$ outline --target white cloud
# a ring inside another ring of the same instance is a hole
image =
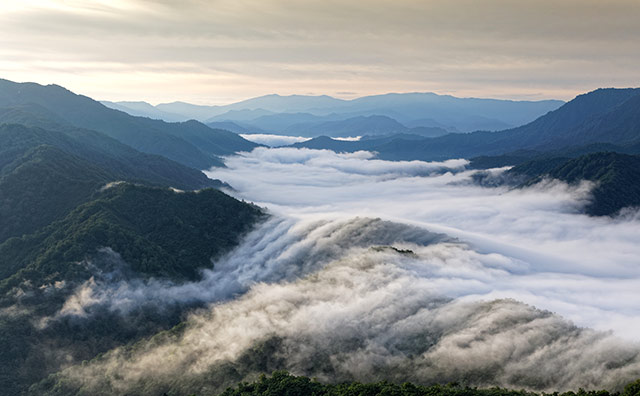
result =
[[[228,182],[238,190],[232,194],[268,207],[279,214],[305,219],[348,218],[354,216],[381,218],[401,223],[416,225],[435,232],[443,232],[471,244],[473,250],[483,253],[495,253],[526,268],[522,274],[508,274],[488,281],[478,289],[445,290],[444,294],[459,297],[467,294],[479,297],[515,297],[544,309],[552,309],[584,326],[592,326],[601,330],[614,329],[624,337],[637,338],[630,323],[640,323],[640,299],[634,297],[633,288],[640,288],[640,268],[637,262],[640,252],[639,218],[631,216],[615,219],[590,217],[577,213],[588,200],[590,185],[568,186],[560,182],[546,181],[532,188],[511,190],[505,187],[485,188],[473,185],[470,180],[471,171],[462,171],[465,161],[441,163],[409,162],[389,162],[372,159],[367,153],[337,154],[327,151],[284,149],[258,149],[249,154],[227,158],[227,169],[213,169],[208,175]]]
[[[310,138],[295,136],[276,135],[270,134],[241,134],[239,135],[248,140],[259,144],[263,144],[272,147],[276,147],[289,145],[294,143],[303,142],[309,140]]]
[[[65,384],[75,384],[87,391],[108,389],[127,394],[141,388],[150,393],[158,393],[168,387],[174,391],[187,392],[219,391],[236,381],[251,378],[258,372],[284,369],[333,382],[352,380],[375,381],[383,378],[397,382],[410,381],[425,384],[454,381],[476,386],[503,386],[549,390],[608,388],[615,389],[640,376],[640,346],[623,342],[609,334],[579,328],[556,315],[510,300],[480,301],[452,300],[438,294],[448,288],[459,291],[482,289],[494,279],[507,278],[510,272],[523,272],[520,264],[495,254],[479,254],[460,245],[429,236],[431,243],[393,242],[397,249],[411,249],[413,253],[381,247],[367,248],[356,242],[390,241],[408,239],[418,242],[421,232],[378,221],[357,220],[316,234],[322,227],[309,232],[299,244],[312,244],[317,253],[340,253],[304,278],[293,278],[288,282],[254,284],[245,295],[227,303],[211,305],[210,310],[190,316],[184,333],[176,336],[164,335],[138,345],[133,352],[118,349],[91,363],[64,371]],[[250,258],[262,250],[246,245],[239,252]],[[296,270],[296,261],[293,254],[287,268]]]
[[[549,180],[527,189],[485,188],[474,185],[464,159],[440,163],[379,161],[367,152],[340,155],[329,151],[261,148],[226,160],[228,168],[211,170],[208,175],[227,181],[237,189],[234,194],[270,207],[277,215],[252,232],[198,282],[176,285],[155,280],[131,282],[89,281],[77,290],[60,315],[88,315],[94,306],[126,312],[145,303],[166,306],[193,301],[208,302],[209,306],[190,315],[182,334],[163,334],[139,345],[132,351],[122,347],[89,364],[64,370],[65,386],[77,386],[89,392],[105,389],[134,394],[137,388],[147,392],[212,393],[261,372],[282,369],[334,382],[387,380],[426,383],[458,381],[475,386],[503,386],[550,391],[583,388],[617,389],[640,376],[640,346],[636,329],[640,326],[640,269],[636,262],[640,255],[639,214],[632,211],[617,219],[588,217],[578,213],[589,197],[590,184],[572,186]]]

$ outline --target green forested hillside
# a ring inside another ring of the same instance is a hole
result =
[[[65,215],[80,204],[88,200],[100,187],[113,179],[112,175],[86,161],[51,146],[42,145],[30,150],[20,157],[0,170],[0,237],[0,243],[9,237],[22,235],[36,230]]]
[[[200,171],[180,164],[160,156],[142,153],[103,134],[90,130],[59,126],[46,122],[34,127],[30,126],[37,115],[27,113],[22,124],[3,124],[3,120],[0,115],[0,170],[9,163],[24,155],[27,151],[41,145],[49,145],[90,162],[94,165],[102,168],[114,176],[123,180],[137,181],[164,186],[171,186],[182,189],[194,189],[221,185],[209,179]]]
[[[548,172],[551,177],[573,183],[583,180],[589,180],[595,182],[596,186],[592,192],[593,200],[586,208],[587,213],[594,215],[611,215],[626,207],[633,206],[640,206],[640,156],[633,156],[615,153],[595,153],[574,159]]]
[[[409,383],[398,384],[386,381],[371,383],[349,382],[350,383],[330,384],[322,383],[308,377],[291,375],[285,371],[276,371],[270,376],[262,375],[254,382],[242,382],[224,391],[220,396],[543,396],[548,394],[524,390],[518,390],[494,387],[490,388],[473,388],[455,383],[451,383],[444,385],[438,384],[426,386]],[[622,392],[610,392],[606,390],[588,390],[580,389],[561,393],[555,392],[551,395],[561,396],[640,396],[640,380],[627,384]],[[193,394],[189,395],[177,393],[172,393],[173,396],[215,396],[217,393]],[[62,395],[58,392],[54,391],[49,394]]]
[[[197,279],[199,269],[210,266],[210,259],[233,246],[241,235],[263,215],[258,208],[238,201],[217,190],[207,189],[196,192],[175,192],[171,190],[119,183],[97,194],[95,199],[78,207],[63,219],[52,224],[35,233],[0,244],[0,294],[26,280],[35,285],[45,282],[70,281],[87,278],[90,274],[87,269],[74,264],[95,253],[99,247],[109,247],[120,254],[136,274],[143,276],[167,277],[174,279]]]
[[[128,280],[155,277],[179,282],[198,277],[200,268],[211,267],[211,259],[235,246],[240,236],[265,215],[257,207],[238,201],[217,190],[207,189],[196,192],[176,192],[170,189],[128,184],[118,184],[95,194],[92,200],[81,205],[66,216],[35,233],[18,238],[10,238],[0,245],[0,351],[0,388],[12,395],[19,393],[51,372],[57,371],[65,364],[90,359],[102,352],[177,325],[183,317],[185,307],[163,306],[161,312],[141,306],[128,315],[106,311],[98,314],[90,320],[76,321],[73,317],[50,321],[46,326],[41,326],[42,321],[59,311],[68,297],[83,282],[94,276],[113,271],[108,260],[92,260],[99,255],[99,249],[108,247],[121,256],[127,267],[119,271]],[[49,148],[37,149],[48,155]]]
[[[286,372],[276,371],[271,377],[261,376],[259,380],[252,383],[240,383],[234,388],[230,388],[220,395],[225,396],[294,396],[303,395],[326,396],[538,396],[538,393],[524,390],[513,390],[501,388],[491,388],[485,389],[471,388],[455,384],[424,386],[405,383],[400,385],[384,381],[382,382],[365,384],[356,382],[339,384],[323,384],[307,377],[290,375]],[[611,393],[605,390],[596,391],[579,389],[575,392],[571,391],[559,394],[561,396],[601,396],[618,395],[618,393]],[[636,396],[640,394],[640,380],[633,383],[628,384],[620,396]]]
[[[10,237],[31,233],[55,220],[59,219],[81,203],[86,202],[103,184],[119,180],[185,189],[221,186],[220,182],[209,179],[201,172],[156,155],[144,154],[96,132],[72,128],[64,131],[54,131],[14,124],[0,125],[0,210],[0,243]]]
[[[198,278],[202,268],[211,267],[211,259],[229,250],[264,214],[257,207],[238,201],[211,187],[223,186],[220,181],[208,179],[201,171],[188,166],[206,167],[223,164],[211,153],[228,154],[252,145],[231,132],[213,130],[199,123],[169,124],[131,116],[108,109],[86,97],[75,95],[57,86],[42,87],[36,84],[18,84],[0,80],[0,394],[18,395],[30,385],[69,363],[90,359],[102,352],[174,326],[180,322],[188,307],[167,305],[160,310],[137,306],[130,315],[104,311],[81,323],[73,318],[55,318],[65,301],[86,281],[117,276],[124,280],[142,282],[151,277],[167,282],[181,282]],[[154,154],[140,152],[123,141],[151,153],[166,153],[182,163]],[[188,141],[203,146],[203,152]]]
[[[576,183],[586,179],[596,184],[592,192],[592,200],[585,209],[586,213],[593,215],[612,215],[618,213],[622,208],[640,206],[640,156],[608,152],[583,155],[575,159],[559,158],[542,158],[533,160],[514,167],[507,172],[512,175],[524,176],[527,180],[524,185],[530,185],[545,177],[555,178],[570,183]]]

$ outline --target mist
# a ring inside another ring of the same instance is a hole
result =
[[[392,380],[428,384],[455,381],[474,386],[500,386],[549,391],[583,388],[616,390],[640,376],[640,295],[640,269],[636,260],[640,255],[640,214],[631,208],[615,218],[589,217],[580,213],[590,199],[591,183],[572,185],[549,179],[524,189],[479,186],[466,160],[389,162],[375,159],[375,154],[366,152],[339,154],[324,150],[260,148],[225,159],[227,167],[209,170],[208,175],[233,185],[232,195],[265,206],[272,216],[245,237],[239,246],[204,271],[199,282],[176,284],[160,280],[121,280],[111,277],[95,277],[78,288],[52,320],[62,317],[88,318],[101,308],[125,314],[140,306],[194,305],[194,309],[179,331],[164,333],[135,346],[116,349],[87,365],[71,367],[60,374],[69,388],[97,394],[104,388],[119,394],[135,392],[213,392],[279,368],[331,382]],[[498,179],[507,168],[488,171]],[[106,252],[112,260],[120,260],[116,252]]]
[[[426,384],[456,381],[475,386],[504,386],[542,390],[562,390],[580,387],[617,389],[640,375],[640,345],[625,342],[609,333],[580,328],[559,316],[510,299],[468,301],[442,296],[439,292],[466,280],[469,286],[483,277],[471,275],[483,271],[485,280],[513,269],[502,257],[474,252],[457,243],[436,240],[426,245],[405,242],[393,247],[377,246],[347,248],[342,256],[309,275],[277,283],[257,282],[241,297],[193,314],[186,322],[186,328],[177,334],[164,334],[130,348],[120,348],[89,364],[63,371],[66,386],[100,394],[108,390],[116,394],[134,393],[143,389],[147,392],[217,392],[237,381],[251,379],[261,372],[283,369],[333,382],[354,380],[375,381],[382,378],[398,382],[409,381]]]
[[[289,145],[294,143],[303,142],[309,140],[310,138],[295,136],[278,135],[270,134],[240,134],[244,139],[271,147],[276,147]]]
[[[592,184],[571,185],[548,179],[528,189],[514,189],[506,186],[489,188],[476,185],[472,176],[476,171],[466,169],[466,160],[452,160],[441,163],[414,161],[389,162],[375,159],[371,153],[336,154],[332,151],[282,148],[278,149],[262,149],[226,159],[227,168],[211,170],[207,175],[226,181],[236,189],[232,194],[267,207],[278,215],[307,220],[351,218],[355,216],[376,218],[412,225],[459,239],[476,252],[499,255],[519,265],[522,272],[487,282],[484,288],[455,293],[454,297],[481,298],[512,298],[559,313],[580,325],[603,330],[613,330],[620,336],[636,340],[640,337],[633,327],[640,325],[640,298],[634,290],[640,290],[640,269],[638,265],[640,254],[640,218],[635,210],[615,218],[586,216],[579,212],[589,201]],[[506,169],[492,170],[498,175]]]

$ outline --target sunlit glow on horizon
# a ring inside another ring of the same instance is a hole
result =
[[[481,97],[522,100],[567,99],[596,88],[635,86],[640,79],[637,43],[640,38],[640,3],[632,0],[615,0],[605,3],[593,0],[558,2],[543,0],[534,3],[457,0],[450,2],[427,2],[412,0],[340,4],[311,0],[299,3],[292,1],[267,1],[263,2],[220,0],[213,3],[196,1],[90,0],[29,0],[0,3],[0,78],[21,82],[54,83],[100,100],[143,100],[153,104],[180,101],[208,105],[225,104],[267,94],[328,95],[344,99],[393,92],[432,92],[460,97]]]

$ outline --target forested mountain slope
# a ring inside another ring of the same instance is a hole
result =
[[[24,105],[37,105],[56,115],[59,119],[73,126],[101,132],[142,152],[161,155],[188,166],[199,169],[204,169],[214,166],[221,166],[217,155],[225,155],[241,150],[250,150],[257,145],[242,138],[232,132],[212,129],[196,121],[172,123],[141,117],[136,117],[120,111],[109,108],[85,96],[75,94],[57,85],[44,86],[33,83],[16,83],[0,79],[0,107],[12,107]]]

